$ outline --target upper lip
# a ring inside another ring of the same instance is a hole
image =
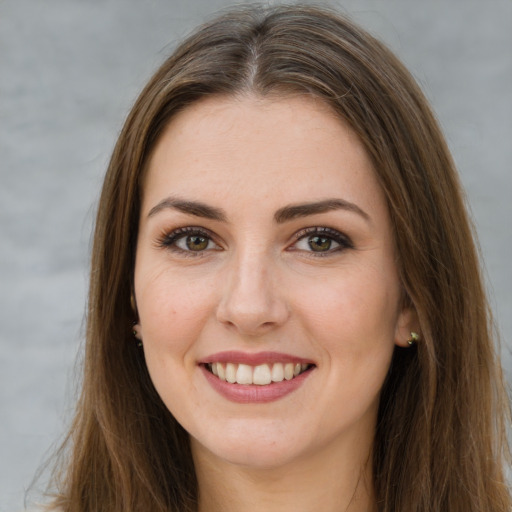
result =
[[[312,360],[296,356],[289,354],[271,351],[266,351],[255,353],[250,353],[239,351],[223,351],[208,356],[200,360],[198,364],[205,364],[218,362],[223,363],[235,363],[253,366],[264,364],[283,363],[283,364],[290,363],[314,364]]]

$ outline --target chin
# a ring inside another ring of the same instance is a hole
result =
[[[287,465],[291,463],[299,457],[299,455],[297,447],[290,448],[283,446],[261,446],[259,443],[249,447],[247,442],[234,444],[222,450],[218,449],[214,455],[219,458],[232,465],[257,470],[267,470],[276,469]]]
[[[256,430],[243,428],[239,425],[233,428],[236,434],[230,435],[229,431],[224,433],[221,439],[212,436],[205,439],[198,439],[193,437],[191,442],[192,450],[195,455],[206,454],[211,458],[212,454],[216,459],[222,460],[229,464],[256,469],[270,469],[284,466],[292,462],[301,456],[305,442],[290,432],[284,432],[273,421],[273,425],[261,425]]]

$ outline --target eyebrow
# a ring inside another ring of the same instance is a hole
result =
[[[286,206],[280,209],[275,213],[274,218],[277,223],[283,223],[294,219],[341,209],[355,213],[359,215],[368,222],[372,222],[369,215],[357,205],[348,201],[337,198],[332,199],[328,199],[316,202]]]
[[[184,200],[179,198],[169,197],[160,202],[149,211],[148,218],[153,216],[165,209],[175,209],[186,214],[223,222],[227,222],[227,217],[223,210],[206,204],[201,202]]]
[[[335,210],[343,210],[356,213],[368,222],[372,222],[370,216],[363,210],[355,204],[345,200],[337,198],[333,198],[309,203],[288,205],[276,211],[274,218],[276,223],[281,224],[296,219]],[[148,218],[153,216],[165,209],[175,209],[186,214],[222,222],[228,222],[227,214],[222,209],[197,201],[186,200],[175,197],[168,197],[161,201],[149,211]]]

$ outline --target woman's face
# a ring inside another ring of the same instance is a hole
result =
[[[311,456],[368,452],[373,438],[380,389],[385,378],[395,344],[406,345],[410,324],[410,312],[401,310],[401,289],[396,269],[392,233],[386,203],[365,150],[355,134],[318,101],[305,97],[274,99],[212,97],[192,105],[172,120],[153,151],[145,178],[135,268],[135,293],[139,317],[138,329],[151,378],[164,403],[191,436],[193,454],[256,467],[273,467]]]

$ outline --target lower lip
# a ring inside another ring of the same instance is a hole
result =
[[[204,365],[199,365],[202,371],[209,384],[221,395],[225,398],[233,402],[240,403],[266,403],[276,401],[288,395],[300,387],[310,375],[313,369],[309,369],[290,380],[286,380],[265,385],[245,385],[223,381],[211,373]]]

